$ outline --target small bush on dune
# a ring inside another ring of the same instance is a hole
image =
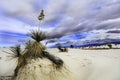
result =
[[[108,44],[107,46],[111,49],[112,49],[112,44]]]
[[[68,52],[68,49],[64,47],[63,49],[60,45],[56,48],[58,48],[60,52]]]

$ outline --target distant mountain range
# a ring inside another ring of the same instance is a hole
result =
[[[112,34],[105,33],[104,35],[102,34],[86,33],[81,33],[83,34],[75,34],[64,36],[58,39],[53,40],[55,39],[49,40],[48,39],[48,44],[49,46],[47,47],[53,48],[58,47],[56,46],[61,45],[63,47],[70,47],[70,45],[73,45],[75,47],[82,47],[93,46],[97,46],[111,44],[120,44],[120,39],[119,35],[115,34],[111,35]],[[92,34],[92,38],[91,36]]]
[[[59,45],[61,45],[63,47],[70,47],[70,45],[73,45],[75,47],[83,47],[94,46],[98,46],[110,44],[120,44],[120,39],[101,39],[97,40],[87,40],[83,41],[79,40],[75,41],[69,41],[62,43],[57,42],[50,46],[48,47],[53,48],[54,48],[58,46]]]

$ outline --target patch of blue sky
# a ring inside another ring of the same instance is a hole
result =
[[[17,33],[13,32],[1,31],[0,32],[0,46],[5,45],[3,46],[8,45],[13,45],[18,44],[20,40],[21,40],[21,41],[26,39],[28,37],[24,34]]]
[[[76,39],[76,41],[82,39],[86,38],[89,34],[90,33],[83,32],[85,33],[81,33],[73,34],[61,37],[58,41],[59,42],[63,42],[61,43],[66,42],[67,42],[71,40],[75,41]]]
[[[2,31],[0,31],[0,35],[3,36],[17,36],[23,38],[27,37],[27,35],[25,34],[18,33],[14,32]]]
[[[9,46],[14,45],[15,45],[19,43],[17,39],[16,41],[16,37],[12,37],[6,36],[7,37],[3,36],[5,37],[0,38],[0,46],[4,46],[2,45],[6,46],[4,45],[11,45]]]

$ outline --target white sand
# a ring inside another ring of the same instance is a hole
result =
[[[9,57],[10,55],[2,51],[10,52],[11,51],[7,48],[0,48],[0,58],[1,56],[0,63],[0,76],[11,76],[9,75],[13,74],[15,68],[17,63],[17,59],[11,59],[11,57]]]
[[[70,71],[74,78],[73,80],[113,80],[120,80],[120,67],[119,69],[120,65],[120,49],[102,50],[87,50],[73,49],[69,49],[68,54],[67,52],[63,52],[63,53],[58,51],[58,49],[50,49],[46,50],[48,51],[52,54],[53,54],[63,59],[65,63],[65,64]],[[16,60],[8,61],[4,61],[8,59],[6,59],[6,54],[1,50],[5,50],[8,51],[8,49],[5,49],[1,48],[0,51],[0,57],[2,57],[2,59],[0,61],[0,76],[3,75],[8,75],[12,74],[14,69],[16,65],[14,64],[16,64]],[[47,64],[47,61],[44,65],[46,64],[46,68],[49,65],[49,61]],[[40,79],[42,80],[50,80],[44,78],[44,79]],[[73,79],[66,79],[63,80],[72,80]],[[49,67],[47,68],[48,70],[49,68]],[[39,80],[41,80],[39,79],[37,79]]]

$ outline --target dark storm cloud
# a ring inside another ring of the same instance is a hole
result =
[[[109,30],[111,31],[107,31],[107,33],[119,33],[120,35],[120,30]]]
[[[120,13],[119,15],[120,11],[120,4],[119,0],[117,3],[117,1],[115,2],[109,1],[111,2],[107,1],[104,5],[100,5],[100,8],[94,9],[92,9],[88,10],[84,16],[83,18],[83,16],[79,18],[75,18],[67,19],[59,24],[58,27],[57,27],[50,32],[50,34],[52,38],[55,37],[60,37],[65,35],[74,33],[79,32],[83,32],[95,30],[100,30],[115,29],[113,28],[118,29],[120,29]],[[97,5],[93,6],[93,7],[97,7],[95,6]],[[54,34],[55,33],[57,34]]]

